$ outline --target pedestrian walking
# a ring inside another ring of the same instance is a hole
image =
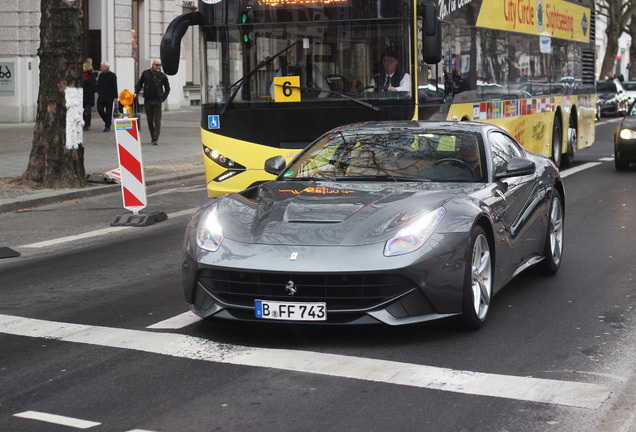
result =
[[[92,58],[87,58],[83,64],[83,100],[84,112],[83,116],[84,120],[84,131],[88,131],[90,130],[92,115],[92,108],[94,104],[95,96],[97,85],[96,79],[93,72]]]
[[[100,116],[104,122],[105,126],[103,131],[106,132],[110,131],[113,113],[113,104],[118,100],[117,79],[115,73],[111,72],[109,63],[105,61],[100,64],[101,73],[98,78],[97,87],[98,96],[97,103],[97,109]]]
[[[135,88],[135,97],[143,87],[144,104],[144,108],[147,118],[148,126],[152,140],[152,145],[158,145],[158,141],[160,133],[162,112],[162,105],[170,93],[170,88],[167,76],[161,70],[161,59],[153,59],[151,68],[143,71],[139,80]]]

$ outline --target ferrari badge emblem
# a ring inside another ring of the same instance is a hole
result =
[[[290,261],[295,261],[297,258],[298,254],[297,252],[293,252],[290,257]]]
[[[294,296],[297,291],[297,289],[293,281],[289,281],[286,285],[285,288],[288,293],[289,296]]]

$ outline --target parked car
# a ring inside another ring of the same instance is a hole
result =
[[[620,82],[615,80],[605,80],[603,81],[598,81],[596,86],[597,92],[597,96],[601,101],[601,116],[612,116],[625,115],[629,106],[629,98],[626,93]]]
[[[629,98],[629,103],[630,107],[631,105],[636,99],[636,81],[625,81],[621,83],[625,91],[625,92]]]
[[[562,261],[564,234],[564,186],[557,167],[548,157],[529,153],[500,127],[478,122],[440,122],[390,121],[346,125],[327,132],[302,151],[288,166],[281,155],[266,160],[265,171],[278,176],[275,180],[213,200],[197,211],[188,226],[184,243],[183,282],[185,300],[193,312],[202,317],[264,322],[352,324],[380,323],[398,325],[455,317],[467,328],[479,328],[486,320],[492,296],[522,271],[536,265],[546,274],[556,274]]]
[[[614,140],[614,154],[615,166],[617,170],[626,170],[629,168],[629,164],[636,162],[636,103],[633,103],[630,107],[630,109],[626,116],[621,122],[616,130]]]

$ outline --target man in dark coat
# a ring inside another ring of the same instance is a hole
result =
[[[144,105],[144,111],[147,117],[148,126],[151,136],[153,145],[158,145],[158,141],[160,133],[162,112],[162,104],[168,96],[170,88],[167,76],[161,70],[161,59],[153,59],[151,69],[144,70],[135,88],[135,97],[143,87]]]
[[[109,62],[102,62],[100,67],[101,73],[98,78],[97,87],[98,96],[97,103],[97,110],[105,125],[104,132],[109,132],[112,123],[113,107],[113,103],[118,100],[117,79],[116,75],[110,71],[110,67]]]

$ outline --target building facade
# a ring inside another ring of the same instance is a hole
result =
[[[169,0],[83,0],[84,16],[84,57],[92,57],[94,69],[98,72],[101,61],[108,61],[113,72],[117,75],[119,92],[125,89],[133,91],[136,82],[142,71],[150,67],[152,59],[160,57],[160,44],[164,31],[172,20],[177,16],[195,9],[195,1]],[[41,12],[39,0],[0,0],[0,123],[19,123],[35,121],[39,82],[39,59],[36,53],[40,43],[39,29]],[[198,32],[194,29],[189,29],[183,40],[181,64],[177,75],[169,77],[171,92],[164,109],[173,110],[199,102]]]

